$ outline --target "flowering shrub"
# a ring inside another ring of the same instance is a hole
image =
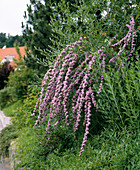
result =
[[[66,125],[72,124],[74,132],[78,130],[81,120],[84,127],[85,127],[85,131],[80,153],[79,152],[79,157],[84,150],[84,146],[87,140],[87,136],[89,133],[89,127],[91,123],[91,114],[95,114],[90,111],[94,107],[95,112],[99,109],[96,101],[102,90],[103,80],[103,74],[105,71],[107,65],[113,62],[117,65],[119,69],[123,68],[124,63],[121,58],[121,55],[128,46],[129,57],[133,55],[134,45],[134,38],[136,35],[134,27],[134,20],[132,16],[131,18],[130,25],[126,25],[129,29],[127,35],[121,40],[117,43],[113,44],[114,39],[116,39],[117,35],[109,42],[107,48],[103,47],[96,52],[90,51],[88,37],[80,38],[81,39],[63,49],[58,57],[55,62],[53,67],[48,70],[44,77],[42,84],[42,88],[40,97],[37,103],[33,112],[32,116],[34,116],[37,108],[39,104],[39,113],[38,118],[36,121],[35,126],[39,123],[46,122],[46,116],[49,116],[48,120],[48,124],[46,129],[47,133],[51,133],[51,128],[57,128],[58,124],[62,122]],[[112,49],[118,45],[121,49],[117,48],[117,56],[111,56],[106,53],[106,48]],[[129,48],[129,43],[131,40],[131,48]],[[121,44],[123,45],[121,48]]]
[[[15,94],[16,94],[16,99],[14,100],[21,99],[25,98],[26,93],[27,95],[27,90],[29,85],[33,84],[33,82],[36,82],[38,78],[36,74],[36,71],[31,69],[26,68],[22,68],[19,70],[17,70],[8,77],[9,79],[7,85],[9,87],[14,87],[12,92]]]

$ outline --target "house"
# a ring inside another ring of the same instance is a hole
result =
[[[13,59],[16,59],[18,62],[19,55],[18,55],[15,47],[12,47],[8,48],[4,48],[0,49],[0,63],[3,63],[7,61],[11,63],[9,64],[12,66],[14,66],[14,64],[15,64]],[[23,47],[19,47],[20,52],[22,57],[24,57],[25,54],[26,56],[25,47],[26,46],[21,46]]]

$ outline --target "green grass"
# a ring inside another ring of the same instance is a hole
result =
[[[18,101],[10,105],[9,105],[3,109],[3,113],[4,112],[6,116],[13,117],[14,115],[15,110],[19,109],[22,105],[23,105],[21,100],[18,100]]]

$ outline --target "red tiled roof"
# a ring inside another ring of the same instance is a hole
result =
[[[0,61],[1,61],[7,56],[15,56],[15,59],[19,60],[18,59],[19,57],[16,51],[16,48],[14,47],[9,47],[11,48],[0,49]],[[19,47],[20,52],[22,57],[24,57],[25,54],[26,56],[25,47],[26,46],[21,46],[23,47]],[[15,62],[14,64],[14,60],[9,64],[13,66],[14,66]]]

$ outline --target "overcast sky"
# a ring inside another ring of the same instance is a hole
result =
[[[30,0],[0,0],[0,33],[3,32],[1,33],[6,33],[8,36],[8,32],[11,35],[18,35],[16,34],[21,35],[22,33],[21,22],[24,21],[25,21],[23,16],[24,14],[24,12],[27,8],[27,4],[29,4]]]

